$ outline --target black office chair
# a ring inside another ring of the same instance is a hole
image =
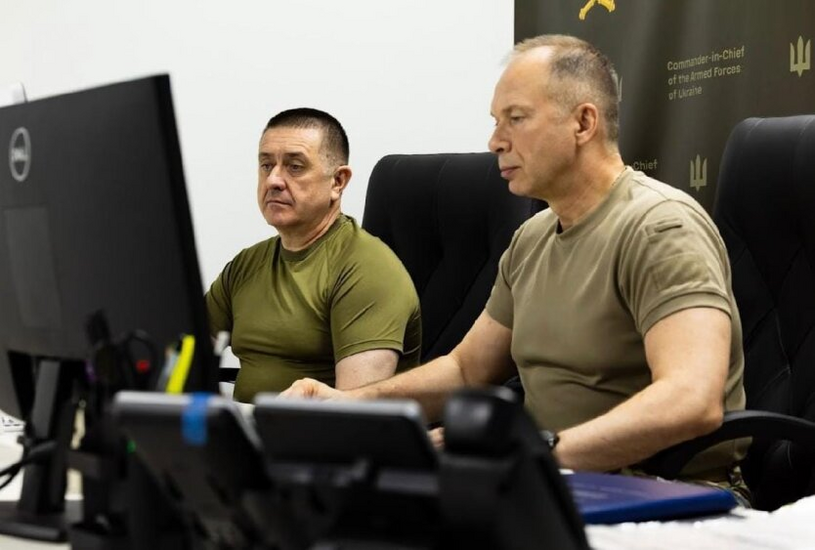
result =
[[[742,320],[745,357],[745,384],[748,411],[727,414],[723,426],[712,434],[679,445],[654,457],[652,471],[673,478],[692,455],[711,444],[744,436],[754,437],[741,469],[752,492],[756,509],[771,510],[815,492],[815,116],[796,116],[784,118],[751,118],[739,123],[731,133],[723,156],[713,216],[726,243],[733,273],[733,289]]]
[[[421,360],[425,362],[447,353],[460,342],[482,310],[488,298],[497,273],[497,265],[515,230],[527,219],[546,206],[543,202],[512,195],[500,175],[495,155],[488,153],[453,154],[389,155],[379,161],[370,176],[362,225],[368,231],[389,245],[404,264],[418,292],[422,311],[423,335]]]

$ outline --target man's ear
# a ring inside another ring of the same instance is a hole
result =
[[[344,190],[347,186],[352,176],[352,171],[349,165],[341,165],[334,172],[332,184],[332,200],[339,200]]]
[[[593,103],[583,103],[576,107],[574,113],[577,124],[575,136],[578,145],[582,145],[591,141],[599,131],[600,117],[598,108]]]

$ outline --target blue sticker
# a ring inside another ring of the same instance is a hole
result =
[[[204,393],[193,393],[191,396],[191,401],[182,413],[182,436],[185,442],[193,446],[202,446],[206,444],[207,440],[207,403],[212,394]]]

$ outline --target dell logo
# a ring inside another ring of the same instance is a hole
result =
[[[31,162],[31,141],[27,128],[21,127],[15,130],[11,138],[9,148],[9,163],[12,176],[16,181],[21,182],[25,181],[29,173]]]

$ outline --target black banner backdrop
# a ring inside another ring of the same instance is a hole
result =
[[[515,0],[515,41],[545,33],[572,34],[592,42],[611,58],[621,78],[620,147],[626,163],[660,180],[687,191],[710,211],[713,203],[720,161],[727,137],[735,124],[746,117],[815,114],[815,77],[811,64],[812,41],[815,36],[815,0]]]

